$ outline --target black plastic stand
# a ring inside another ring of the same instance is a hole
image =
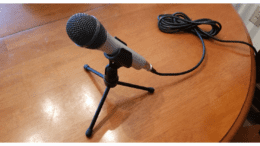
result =
[[[132,60],[128,60],[131,59],[132,59],[131,53],[128,51],[124,49],[119,49],[119,51],[112,55],[107,55],[105,52],[105,56],[109,59],[109,65],[106,66],[105,71],[105,75],[104,75],[93,69],[88,65],[84,65],[84,69],[87,71],[90,71],[94,73],[100,77],[104,79],[105,85],[107,86],[101,100],[94,116],[90,125],[85,134],[86,134],[87,137],[91,137],[93,129],[94,126],[99,114],[107,96],[110,89],[111,88],[115,87],[117,84],[133,88],[145,90],[151,93],[155,92],[154,91],[154,88],[150,87],[145,87],[132,84],[118,81],[118,74],[117,72],[118,70],[121,66],[130,67],[131,65]],[[129,56],[130,54],[130,58]]]

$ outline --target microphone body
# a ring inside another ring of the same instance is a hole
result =
[[[110,35],[105,29],[101,23],[93,16],[88,15],[83,13],[79,13],[74,15],[68,20],[66,28],[68,36],[72,39],[72,41],[78,45],[78,46],[83,47],[90,49],[94,49],[102,51],[109,55],[110,55],[117,51],[118,49],[123,48],[132,53],[132,62],[131,67],[132,67],[138,70],[140,69],[144,69],[148,71],[152,71],[152,65],[148,62],[145,60],[146,59],[128,47],[123,43]]]

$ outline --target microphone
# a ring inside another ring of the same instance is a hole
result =
[[[66,26],[66,30],[69,37],[76,45],[90,49],[94,49],[102,51],[110,55],[116,52],[119,48],[123,48],[130,52],[132,55],[132,62],[131,66],[137,70],[142,69],[146,69],[144,70],[151,71],[152,69],[152,65],[148,62],[145,59],[145,58],[140,55],[128,47],[127,47],[125,43],[118,39],[113,37],[108,33],[100,22],[93,16],[87,14],[81,13],[77,13],[69,18],[69,19]]]

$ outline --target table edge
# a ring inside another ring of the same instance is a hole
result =
[[[250,81],[248,90],[246,99],[237,118],[234,123],[226,134],[220,141],[221,142],[230,142],[237,132],[241,126],[242,126],[246,119],[248,113],[252,104],[252,102],[254,95],[256,83],[256,67],[254,51],[249,47],[250,48],[251,62],[251,70]],[[249,33],[245,27],[248,38],[248,41],[251,45],[252,43]]]

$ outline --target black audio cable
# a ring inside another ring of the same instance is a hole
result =
[[[202,42],[203,50],[202,56],[198,64],[189,70],[177,73],[160,73],[153,69],[150,71],[158,75],[165,76],[173,76],[182,75],[190,72],[196,69],[203,61],[205,57],[206,50],[205,49],[205,45],[203,39],[208,39],[212,38],[213,39],[221,42],[234,43],[240,43],[245,44],[249,46],[254,50],[256,56],[257,52],[257,49],[256,51],[255,47],[248,43],[241,41],[225,40],[221,40],[213,37],[219,33],[222,27],[220,23],[216,21],[209,19],[204,18],[192,21],[187,15],[181,12],[177,12],[173,14],[162,14],[158,16],[158,26],[161,31],[166,33],[170,33],[185,32],[192,33],[198,36]],[[212,29],[209,31],[204,31],[197,26],[202,24],[207,25],[211,25]]]

